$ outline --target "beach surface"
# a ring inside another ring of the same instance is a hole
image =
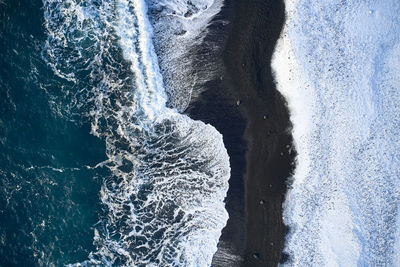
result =
[[[285,8],[282,1],[249,0],[237,0],[235,1],[226,1],[226,5],[219,15],[230,21],[224,51],[220,54],[223,59],[224,71],[220,78],[206,83],[207,89],[189,109],[190,116],[195,119],[200,119],[213,125],[224,137],[224,142],[230,156],[231,172],[230,186],[226,200],[226,206],[230,217],[220,239],[219,248],[214,257],[213,266],[275,266],[286,259],[282,252],[286,230],[282,217],[282,206],[287,188],[287,180],[292,172],[295,153],[292,146],[291,127],[285,101],[276,88],[271,70],[271,59],[276,42],[279,37],[284,21]]]

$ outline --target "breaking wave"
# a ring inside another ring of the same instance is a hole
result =
[[[98,249],[90,254],[87,261],[74,265],[81,266],[103,265],[142,266],[203,266],[210,265],[222,229],[228,218],[223,201],[227,191],[230,172],[229,159],[220,134],[211,126],[191,119],[166,106],[167,98],[152,41],[153,30],[147,15],[147,4],[142,0],[119,0],[111,1],[89,0],[68,0],[64,1],[44,0],[45,25],[48,35],[43,53],[43,57],[56,74],[67,83],[56,91],[48,92],[54,108],[64,116],[74,121],[90,120],[92,134],[105,141],[108,160],[98,165],[107,167],[112,174],[104,180],[100,195],[104,208],[99,223],[95,225],[94,242]],[[201,29],[208,21],[200,18],[200,8],[212,16],[218,8],[211,2],[207,2],[198,9],[195,4],[183,5],[187,1],[180,3],[179,12],[190,12],[194,16],[199,15],[197,29]],[[149,1],[150,10],[176,3],[172,1],[162,1],[155,3]],[[182,102],[187,102],[189,97],[176,88],[174,97]],[[200,31],[191,31],[192,36],[198,35]],[[176,28],[174,24],[169,24],[172,30]],[[155,30],[160,31],[156,22]],[[171,87],[179,84],[172,82]]]

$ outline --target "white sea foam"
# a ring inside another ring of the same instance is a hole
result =
[[[277,45],[272,64],[277,82],[278,89],[287,99],[293,125],[293,137],[298,154],[292,189],[288,192],[284,207],[284,221],[291,228],[284,247],[291,259],[286,265],[307,266],[392,266],[398,264],[399,252],[399,243],[400,160],[399,141],[400,103],[400,80],[398,75],[400,66],[400,1],[332,1],[286,0],[288,18],[283,32]]]
[[[110,177],[105,178],[100,195],[106,213],[95,228],[94,240],[97,250],[91,253],[88,260],[77,265],[168,266],[206,266],[211,264],[212,257],[216,250],[219,237],[228,217],[223,201],[228,187],[229,171],[229,159],[220,134],[211,126],[183,115],[165,105],[167,99],[152,42],[152,29],[146,15],[147,5],[143,0],[86,1],[67,0],[63,1],[44,1],[46,27],[49,33],[43,56],[58,76],[72,83],[63,87],[57,92],[48,92],[54,102],[62,102],[60,109],[84,115],[91,121],[93,134],[105,140],[108,159],[104,164],[110,171]]]

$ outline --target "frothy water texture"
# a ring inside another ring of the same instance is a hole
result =
[[[94,240],[97,250],[90,254],[88,260],[74,265],[81,266],[103,265],[134,266],[206,266],[211,264],[212,257],[216,250],[219,237],[228,217],[223,201],[227,191],[230,172],[229,159],[220,134],[211,126],[178,113],[176,109],[166,107],[167,98],[153,45],[153,30],[147,15],[147,3],[142,0],[123,0],[107,1],[91,0],[83,1],[75,0],[59,1],[45,0],[44,4],[45,24],[48,34],[43,56],[56,74],[70,83],[56,92],[48,92],[56,108],[68,118],[91,121],[92,134],[105,141],[108,160],[99,164],[111,170],[111,175],[104,180],[100,195],[104,208],[104,214],[95,228]],[[150,9],[179,4],[178,15],[188,9],[194,17],[197,10],[194,3],[189,5],[184,1],[148,1]],[[172,91],[176,99],[187,102],[190,95],[180,94],[177,89]],[[198,29],[204,28],[209,20],[199,20]],[[60,106],[58,99],[71,99],[66,106]],[[203,10],[213,6],[213,2],[204,2]],[[163,32],[157,23],[153,23],[158,35]],[[201,32],[192,30],[191,34],[196,37]],[[174,23],[163,26],[175,29]]]
[[[202,90],[203,82],[210,79],[210,76],[218,71],[218,65],[212,55],[219,48],[217,43],[213,42],[205,42],[204,37],[209,34],[208,27],[211,21],[220,10],[223,4],[223,0],[150,0],[149,12],[150,18],[155,30],[153,39],[159,59],[159,63],[169,99],[168,101],[170,105],[182,111],[188,107],[191,97],[179,97],[185,95],[196,97]],[[227,21],[222,21],[222,24],[227,24]]]
[[[400,260],[399,232],[400,170],[400,90],[400,2],[396,0],[364,1],[330,1],[286,0],[288,18],[274,55],[273,66],[279,91],[286,97],[291,114],[295,146],[298,152],[297,165],[284,207],[284,221],[291,228],[285,244],[285,252],[289,254],[289,261],[284,265],[311,266],[399,266]]]

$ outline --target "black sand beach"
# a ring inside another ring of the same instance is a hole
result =
[[[270,64],[273,51],[284,22],[284,5],[282,1],[262,0],[236,0],[226,1],[226,5],[219,15],[230,21],[225,49],[221,54],[225,71],[220,78],[206,84],[207,89],[196,102],[192,104],[188,111],[192,118],[202,120],[215,126],[224,136],[224,141],[230,157],[232,171],[226,205],[230,217],[220,239],[219,249],[214,257],[213,266],[275,266],[285,258],[282,251],[286,229],[282,220],[282,205],[286,191],[286,181],[293,169],[294,152],[290,153],[292,146],[289,117],[284,99],[276,89],[273,79]],[[237,255],[233,257],[228,254]]]

